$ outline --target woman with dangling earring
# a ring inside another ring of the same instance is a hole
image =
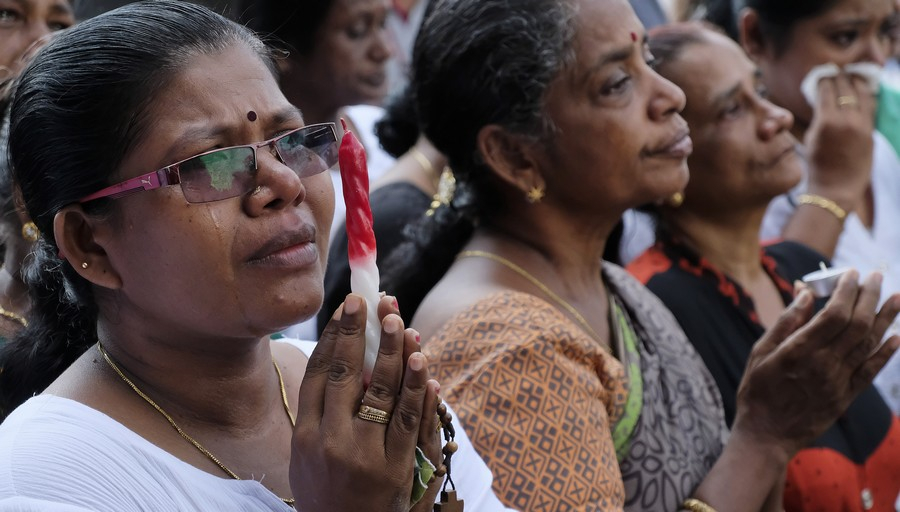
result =
[[[27,0],[3,6],[0,10],[0,29],[0,87],[0,179],[0,243],[2,247],[2,266],[0,270],[0,346],[26,325],[30,302],[20,271],[23,262],[40,233],[35,225],[20,208],[16,207],[6,148],[8,135],[7,100],[11,82],[35,52],[51,35],[76,23],[69,0]]]
[[[16,204],[14,189],[7,159],[8,119],[5,99],[0,106],[2,128],[0,128],[0,239],[3,249],[2,267],[0,267],[0,346],[23,327],[27,326],[27,315],[30,308],[30,301],[27,291],[27,286],[22,279],[21,268],[34,243],[38,240],[40,233],[36,226]]]

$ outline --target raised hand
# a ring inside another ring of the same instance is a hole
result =
[[[826,197],[836,202],[849,213],[859,205],[870,182],[873,159],[873,136],[875,117],[876,101],[865,80],[859,76],[842,73],[835,77],[822,79],[819,83],[817,99],[812,120],[804,141],[808,150],[809,168],[809,192]]]
[[[366,390],[363,386],[363,363],[365,347],[366,304],[360,296],[350,294],[329,323],[308,364],[300,393],[298,420],[293,439],[290,478],[297,509],[303,511],[357,511],[362,510],[409,511],[417,443],[433,463],[439,464],[441,447],[436,425],[437,383],[429,378],[426,357],[417,351],[417,332],[404,327],[391,298],[385,296],[378,306],[382,326],[381,343],[370,384]],[[433,503],[440,484],[435,480],[422,499],[422,503]],[[362,405],[369,408],[364,418],[359,415]]]
[[[862,285],[858,284],[859,274],[853,271],[844,274],[827,305],[810,321],[813,299],[809,290],[803,290],[779,320],[754,347],[738,392],[738,406],[733,431],[748,434],[757,441],[783,449],[786,460],[827,429],[870,382],[900,345],[900,337],[892,336],[882,344],[883,336],[900,310],[900,295],[891,296],[879,311],[877,307],[880,295],[881,277],[878,273],[868,277]]]

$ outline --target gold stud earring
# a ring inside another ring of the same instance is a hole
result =
[[[677,208],[683,204],[684,200],[684,194],[681,192],[676,192],[670,196],[666,201],[667,205],[673,208]]]
[[[87,269],[89,267],[89,263],[87,262],[83,262],[82,261],[81,266],[83,269]]]
[[[21,233],[24,240],[31,242],[36,242],[39,238],[40,232],[34,222],[29,221],[22,226]]]
[[[534,186],[527,192],[526,199],[529,203],[534,204],[539,203],[545,195],[545,190],[543,186]]]

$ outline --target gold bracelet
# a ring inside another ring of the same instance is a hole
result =
[[[716,512],[715,509],[704,502],[694,498],[686,499],[682,505],[683,509],[690,512]]]
[[[834,215],[839,221],[843,222],[847,215],[847,212],[834,201],[819,195],[809,194],[800,194],[797,198],[798,204],[802,204],[813,205],[825,209]]]

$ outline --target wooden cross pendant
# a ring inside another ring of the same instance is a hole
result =
[[[457,500],[455,490],[441,491],[441,501],[434,506],[434,512],[464,512],[464,500]]]

